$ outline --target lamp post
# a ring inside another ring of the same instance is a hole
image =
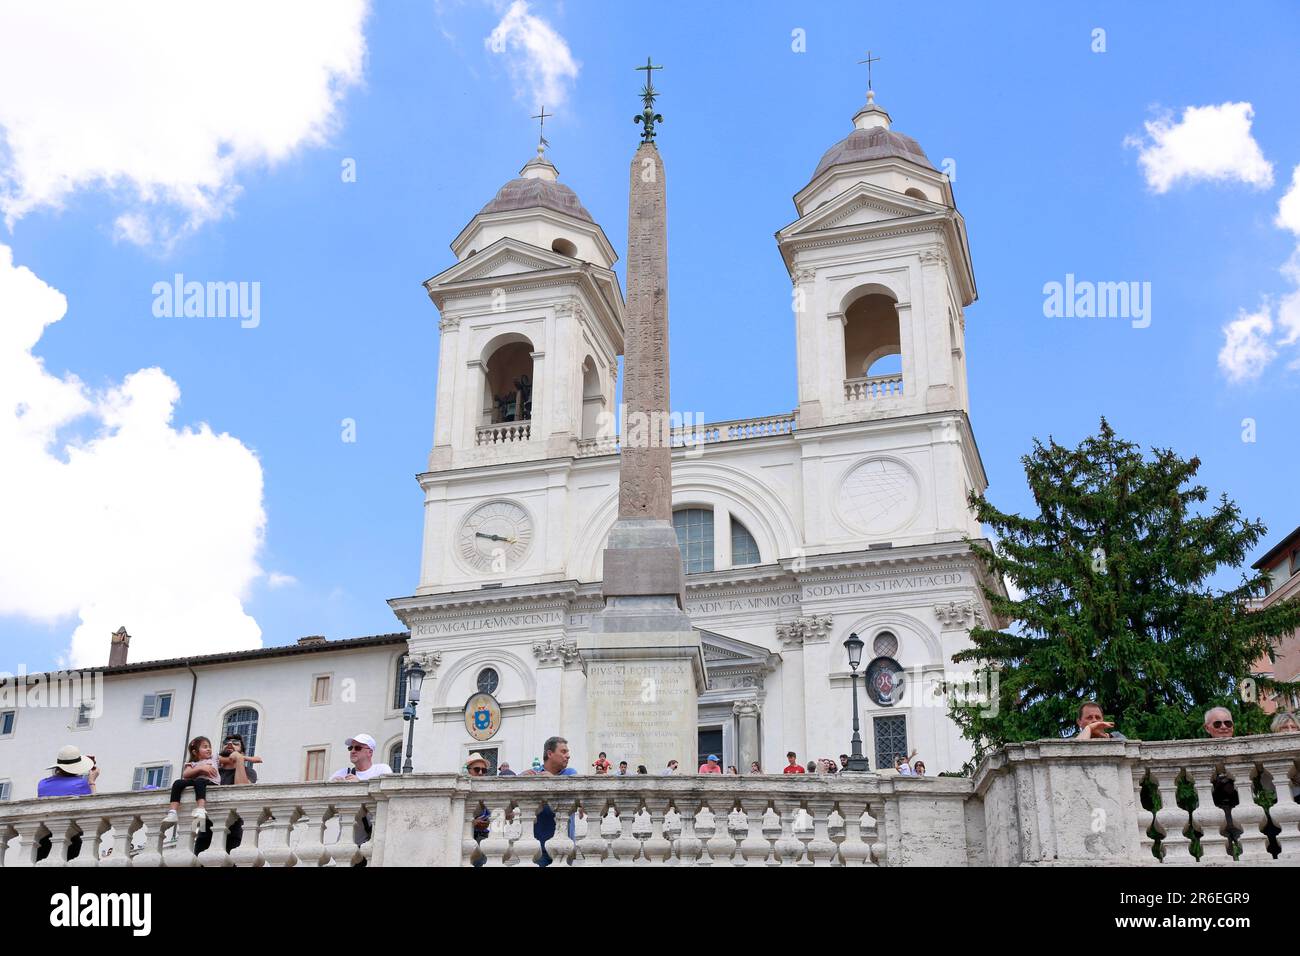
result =
[[[415,723],[417,719],[417,708],[425,674],[424,669],[418,660],[410,658],[405,669],[405,678],[407,687],[405,708],[403,714],[403,719],[409,722],[406,750],[401,773],[406,774],[413,772],[412,754]]]
[[[853,708],[852,737],[851,754],[845,770],[856,772],[866,772],[870,769],[869,762],[862,752],[856,684],[857,670],[861,663],[864,643],[856,633],[851,633],[844,643],[848,656],[851,669],[851,677]]]

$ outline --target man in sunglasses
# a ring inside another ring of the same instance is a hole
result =
[[[338,770],[330,777],[330,781],[348,781],[367,780],[381,775],[392,774],[392,769],[385,763],[375,763],[373,759],[376,742],[371,735],[363,733],[349,738],[345,741],[348,751],[351,766]]]
[[[1204,729],[1211,738],[1232,738],[1234,734],[1234,723],[1232,714],[1226,707],[1214,707],[1204,713]]]

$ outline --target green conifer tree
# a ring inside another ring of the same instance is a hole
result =
[[[1225,496],[1206,510],[1207,488],[1193,483],[1201,462],[1154,448],[1149,459],[1101,419],[1100,432],[1073,448],[1035,441],[1033,451],[1022,459],[1038,513],[1030,518],[1002,512],[981,495],[969,500],[979,520],[996,534],[994,549],[972,541],[994,581],[1007,581],[1025,596],[1017,600],[985,585],[984,592],[1003,629],[972,628],[973,647],[954,656],[997,673],[996,707],[973,700],[953,703],[952,714],[980,758],[987,749],[1009,742],[1056,737],[1072,732],[1080,702],[1095,698],[1125,736],[1148,740],[1203,737],[1202,712],[1210,706],[1225,705],[1234,713],[1238,734],[1265,731],[1268,718],[1254,701],[1253,688],[1296,689],[1251,676],[1256,662],[1300,625],[1300,601],[1282,602],[1262,611],[1249,610],[1251,599],[1263,593],[1265,576],[1243,570],[1239,585],[1224,591],[1208,583],[1221,567],[1239,568],[1267,531],[1260,522],[1243,519],[1239,507]]]

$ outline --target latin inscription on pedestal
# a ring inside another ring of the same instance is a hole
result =
[[[623,661],[590,661],[587,666],[587,712],[589,745],[592,759],[602,750],[614,761],[627,760],[633,773],[638,764],[644,764],[652,775],[661,773],[670,759],[680,760],[682,772],[693,770],[697,744],[697,698],[695,680],[690,659],[638,661],[634,659]]]

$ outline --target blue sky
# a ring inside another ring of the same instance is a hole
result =
[[[110,392],[138,370],[159,367],[180,391],[170,425],[223,432],[254,453],[261,470],[264,537],[241,601],[267,645],[318,633],[337,638],[399,629],[384,600],[412,593],[418,573],[422,496],[415,481],[432,443],[438,316],[419,283],[453,263],[448,242],[533,153],[538,87],[551,83],[550,157],[621,252],[626,242],[626,168],[637,142],[638,62],[662,63],[660,146],[668,172],[673,404],[717,421],[791,410],[797,402],[789,286],[772,234],[796,217],[791,199],[865,99],[864,51],[877,51],[876,94],[899,130],[918,139],[934,163],[955,160],[955,195],[969,229],[980,299],[966,311],[971,417],[996,504],[1019,511],[1029,505],[1019,458],[1037,435],[1075,444],[1105,415],[1123,437],[1202,458],[1202,481],[1268,524],[1270,544],[1300,523],[1296,502],[1298,349],[1287,340],[1284,299],[1297,285],[1279,270],[1296,249],[1297,233],[1276,221],[1300,154],[1296,69],[1300,14],[1289,2],[1239,6],[1148,3],[899,5],[833,4],[658,5],[644,18],[630,4],[533,2],[521,16],[548,26],[567,46],[577,72],[530,78],[522,51],[492,52],[484,41],[510,12],[505,3],[387,3],[363,19],[365,58],[347,75],[326,123],[288,148],[222,147],[220,157],[253,157],[227,166],[216,214],[200,216],[193,201],[142,196],[138,179],[86,180],[10,214],[12,261],[67,297],[67,315],[45,328],[33,351],[52,377],[77,376],[91,394]],[[137,632],[129,609],[83,589],[77,576],[120,563],[113,538],[59,528],[65,540],[37,546],[29,530],[0,529],[10,560],[0,580],[0,668],[48,668],[65,656],[79,623],[106,656],[109,620]],[[1248,156],[1210,175],[1174,155],[1169,188],[1156,192],[1138,158],[1155,141],[1145,122],[1180,123],[1185,109],[1250,103],[1249,136],[1272,171],[1266,182]],[[154,317],[152,286],[178,272],[188,279],[261,282],[261,322]],[[1083,280],[1150,282],[1153,321],[1043,317],[1043,286],[1070,273]],[[217,602],[168,617],[167,653],[220,649],[212,622],[231,609]],[[1263,354],[1234,379],[1220,362],[1227,323],[1264,310],[1271,328],[1251,333]],[[229,523],[221,511],[222,459],[216,450],[188,505]],[[191,537],[150,530],[153,558],[205,551],[207,524]],[[101,426],[76,419],[60,427],[48,454],[64,461]],[[122,217],[140,209],[176,233],[164,241],[131,240]],[[37,91],[0,74],[0,124]],[[220,547],[169,585],[173,598],[193,579],[228,567]],[[0,165],[11,200],[20,186],[12,120]],[[160,143],[197,121],[181,112],[148,117]],[[257,75],[234,43],[204,61]],[[21,508],[59,512],[65,505],[37,486]],[[37,583],[20,574],[26,548],[43,551]],[[112,474],[129,483],[145,457],[114,459]],[[241,472],[239,500],[256,503],[255,485]],[[356,442],[341,441],[342,419],[356,420]],[[203,95],[225,96],[219,69]],[[793,30],[805,30],[806,52],[792,51]],[[1094,29],[1105,29],[1105,52],[1092,52]],[[342,180],[344,160],[356,160],[356,182]],[[1256,441],[1242,441],[1245,418],[1254,419]],[[255,34],[257,23],[235,24],[234,37]],[[63,494],[103,495],[88,482]],[[44,581],[49,599],[26,599]],[[190,492],[182,467],[172,484]]]

